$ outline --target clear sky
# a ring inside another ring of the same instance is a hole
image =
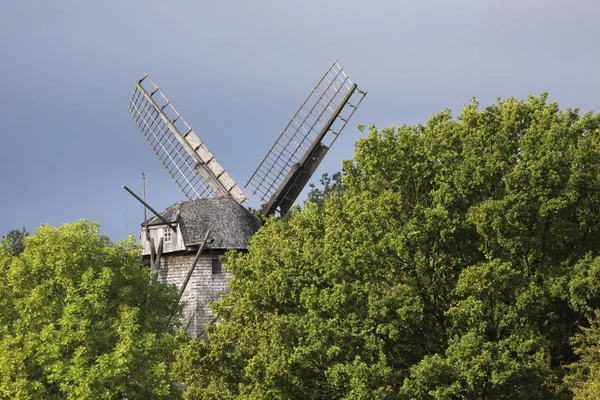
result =
[[[352,158],[354,142],[361,137],[356,124],[384,126],[425,122],[430,115],[448,107],[456,114],[473,95],[484,105],[513,94],[518,97],[546,92],[564,108],[577,106],[583,111],[600,111],[600,82],[599,73],[600,3],[596,0],[568,0],[342,1],[160,1],[4,0],[0,2],[0,214],[0,235],[24,226],[31,232],[44,223],[55,225],[83,218],[100,222],[103,232],[115,240],[131,233],[138,235],[143,208],[121,188],[124,184],[141,193],[141,172],[146,172],[148,201],[160,210],[184,198],[144,140],[126,109],[135,81],[148,72],[241,187],[317,81],[336,58],[353,81],[369,94],[315,175],[339,170],[342,159]]]

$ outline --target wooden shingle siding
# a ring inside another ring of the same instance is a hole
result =
[[[210,303],[219,300],[221,295],[229,291],[227,283],[231,276],[227,271],[217,274],[212,274],[212,262],[214,255],[207,251],[206,255],[201,256],[183,294],[182,299],[184,303],[184,314],[182,322],[187,332],[194,337],[202,338],[205,325],[215,322],[215,317],[210,308]],[[159,272],[159,279],[164,282],[175,285],[179,290],[193,262],[195,254],[188,254],[161,257],[161,266]]]

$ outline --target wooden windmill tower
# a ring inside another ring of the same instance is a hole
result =
[[[190,255],[199,247],[204,247],[201,237],[210,230],[213,241],[203,252],[211,251],[210,261],[194,272],[198,277],[186,291],[183,298],[186,302],[186,324],[189,331],[198,335],[202,325],[212,318],[207,303],[218,299],[219,295],[226,290],[227,274],[223,274],[214,257],[231,248],[246,249],[249,238],[260,228],[260,220],[241,205],[248,198],[148,75],[136,82],[129,108],[133,118],[149,144],[189,201],[172,205],[159,217],[145,221],[142,233],[145,255],[150,255],[153,241],[162,243],[161,279],[181,287],[183,266],[191,264]],[[346,74],[336,60],[328,69],[291,119],[247,182],[246,187],[263,202],[262,215],[266,217],[278,213],[281,217],[288,212],[319,165],[366,95]],[[206,298],[202,298],[204,292],[215,292]]]

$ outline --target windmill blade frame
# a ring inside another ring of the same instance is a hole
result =
[[[128,108],[135,122],[157,156],[187,198],[191,200],[209,196],[213,194],[222,195],[229,195],[239,202],[246,202],[247,198],[241,189],[221,165],[149,76],[145,75],[142,79],[136,81],[134,91],[129,103]]]
[[[258,195],[265,204],[262,212],[265,217],[277,211],[282,216],[287,213],[303,189],[366,95],[366,91],[359,90],[356,84],[351,82],[349,78],[336,60],[329,68],[302,104],[254,172],[246,184],[254,195]]]

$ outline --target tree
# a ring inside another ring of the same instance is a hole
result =
[[[11,230],[6,236],[2,237],[2,246],[7,248],[12,255],[17,256],[24,251],[25,242],[25,237],[29,236],[29,234],[24,227],[20,231],[15,229]]]
[[[575,353],[580,356],[580,359],[573,363],[567,379],[575,394],[575,399],[597,399],[600,392],[600,310],[596,310],[590,317],[589,326],[572,338],[572,342],[575,346]]]
[[[474,99],[455,120],[448,109],[431,117],[425,125],[393,127],[381,130],[371,127],[370,134],[357,143],[354,159],[345,162],[340,195],[325,197],[323,207],[310,203],[285,221],[271,218],[253,238],[248,254],[228,254],[231,292],[213,307],[223,319],[209,330],[207,342],[179,348],[177,376],[188,383],[188,397],[308,398],[491,399],[569,398],[571,393],[563,381],[565,367],[579,358],[569,338],[586,323],[585,312],[600,306],[600,293],[589,279],[593,259],[600,254],[600,116],[571,109],[561,110],[544,95],[521,101],[511,97],[481,110]]]
[[[7,246],[0,247],[0,398],[111,398],[149,398],[178,396],[178,390],[169,377],[172,354],[178,341],[185,338],[167,332],[173,329],[166,325],[170,314],[177,309],[177,295],[174,289],[152,280],[150,270],[139,264],[139,247],[133,238],[114,243],[98,233],[98,224],[86,221],[80,221],[59,227],[43,226],[27,239],[24,251],[15,257]]]
[[[314,203],[320,208],[323,208],[325,204],[325,199],[335,195],[341,196],[343,194],[342,179],[342,172],[336,172],[330,176],[327,172],[322,175],[320,180],[321,188],[312,183],[309,185],[311,189],[307,196],[307,201]]]

